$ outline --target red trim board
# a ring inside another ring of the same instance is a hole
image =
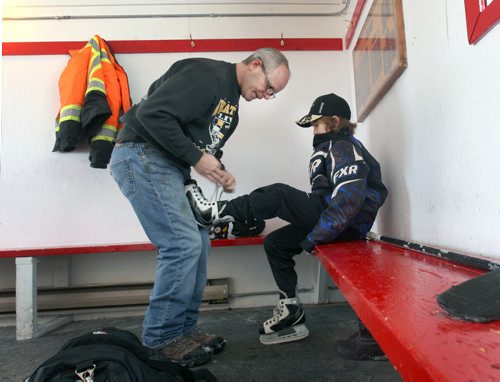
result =
[[[43,256],[73,255],[84,254],[110,253],[115,252],[151,251],[157,250],[151,243],[129,243],[127,244],[118,244],[79,246],[48,247],[32,248],[6,249],[0,249],[0,258],[32,257]],[[264,241],[264,236],[256,236],[254,237],[243,237],[211,240],[211,247],[224,247],[243,246],[262,245]]]
[[[354,10],[352,18],[345,37],[345,47],[346,51],[349,48],[353,38],[355,31],[360,20],[360,17],[366,3],[366,0],[358,0],[358,1]]]
[[[116,40],[107,42],[114,53],[162,53],[185,52],[216,52],[253,51],[263,47],[273,47],[285,51],[341,51],[343,47],[342,38],[260,38],[258,39],[211,39],[189,40]],[[69,50],[82,48],[87,43],[83,41],[55,41],[51,42],[4,42],[2,46],[2,56],[21,55],[49,55],[68,54]]]

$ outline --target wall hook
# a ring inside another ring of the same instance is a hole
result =
[[[195,48],[196,44],[194,40],[193,41],[192,36],[191,34],[189,35],[190,39],[190,44],[192,48]]]
[[[283,33],[281,33],[281,39],[280,44],[282,47],[285,46],[285,42],[283,37]]]

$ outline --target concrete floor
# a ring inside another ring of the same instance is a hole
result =
[[[336,342],[349,337],[355,330],[355,315],[347,303],[306,306],[307,325],[311,334],[305,339],[291,343],[265,346],[258,341],[258,325],[272,314],[272,308],[264,308],[229,310],[206,310],[201,313],[200,328],[225,336],[227,340],[226,349],[205,365],[221,382],[255,382],[268,381],[279,382],[284,381],[309,382],[313,381],[390,382],[403,381],[388,361],[346,361],[337,356],[335,349]],[[15,341],[15,327],[0,327],[0,382],[21,381],[32,373],[36,366],[55,353],[69,339],[99,328],[113,326],[133,331],[140,335],[143,317],[125,317],[119,318],[73,322],[35,340]]]

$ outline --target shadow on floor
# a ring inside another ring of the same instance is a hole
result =
[[[307,326],[311,334],[303,340],[277,345],[261,345],[258,339],[258,328],[260,323],[272,315],[272,308],[202,311],[199,326],[206,331],[222,335],[227,339],[226,349],[205,365],[221,382],[265,382],[269,381],[278,382],[286,381],[307,382],[317,381],[382,382],[390,382],[403,381],[389,361],[346,361],[337,356],[335,349],[336,342],[349,337],[355,330],[355,314],[347,304],[306,305]],[[74,322],[34,340],[15,341],[15,327],[0,327],[0,381],[5,382],[21,381],[32,373],[36,367],[53,354],[69,339],[99,328],[113,326],[132,331],[140,336],[142,317],[125,317],[119,318]]]

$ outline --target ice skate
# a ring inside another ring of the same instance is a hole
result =
[[[345,341],[340,341],[336,348],[337,353],[344,359],[353,360],[373,360],[378,361],[383,360],[387,360],[387,357],[369,331],[362,322],[358,320],[358,331]]]
[[[260,343],[267,345],[294,341],[302,339],[308,336],[309,332],[305,324],[305,315],[298,297],[294,297],[292,298],[288,298],[280,299],[277,306],[274,308],[272,317],[264,322],[259,330],[260,334]]]
[[[197,184],[195,180],[191,179],[185,183],[185,189],[187,198],[197,222],[200,226],[209,227],[218,223],[222,223],[233,222],[234,220],[231,216],[223,214],[227,204],[227,201],[209,201],[204,195],[201,189]]]

